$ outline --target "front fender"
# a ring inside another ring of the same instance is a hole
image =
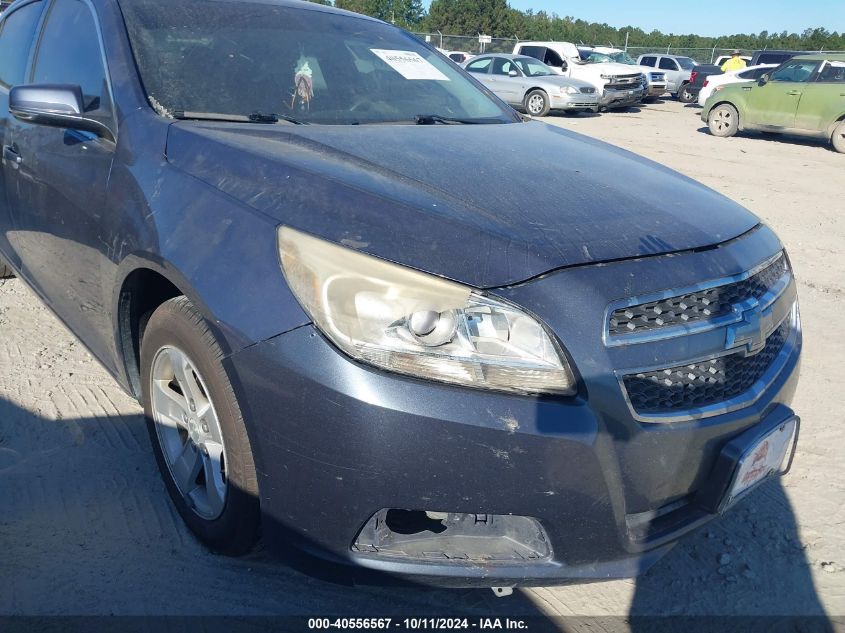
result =
[[[309,319],[287,286],[280,266],[277,242],[277,221],[237,202],[210,186],[185,174],[172,166],[166,166],[154,184],[155,192],[145,196],[148,206],[145,217],[147,239],[120,260],[114,280],[112,300],[113,314],[118,315],[121,291],[128,277],[138,269],[147,269],[164,277],[197,305],[216,333],[224,353],[229,354],[307,323]],[[118,319],[115,319],[115,335],[119,335]]]

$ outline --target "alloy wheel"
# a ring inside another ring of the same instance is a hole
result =
[[[151,404],[157,437],[173,480],[188,505],[197,515],[207,520],[215,519],[223,512],[227,493],[226,459],[224,442],[218,417],[210,398],[206,383],[189,357],[176,347],[166,346],[158,350],[153,361],[150,379]]]
[[[528,110],[532,115],[536,115],[542,112],[544,108],[544,100],[541,95],[535,94],[530,97],[528,101]]]

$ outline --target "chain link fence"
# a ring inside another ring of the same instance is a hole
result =
[[[439,48],[450,51],[461,51],[473,54],[488,53],[511,53],[515,45],[522,40],[515,38],[491,38],[491,43],[481,44],[478,36],[462,36],[443,34],[439,32],[429,33],[413,33],[421,39]],[[755,51],[732,47],[695,48],[667,46],[658,47],[654,46],[633,46],[615,45],[611,43],[595,43],[594,46],[607,46],[627,51],[631,57],[636,58],[643,54],[654,53],[677,55],[691,57],[697,64],[711,64],[723,56],[728,56],[735,50],[740,50],[742,55],[751,56]],[[837,51],[824,51],[831,53]]]
[[[441,49],[451,51],[460,51],[473,54],[488,53],[511,53],[519,40],[514,38],[491,38],[491,43],[479,43],[479,36],[461,36],[449,35],[436,32],[434,33],[413,33],[419,38]]]

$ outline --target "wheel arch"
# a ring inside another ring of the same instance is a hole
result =
[[[830,125],[827,130],[827,135],[828,141],[832,139],[833,134],[838,126],[845,121],[845,112],[841,113]]]
[[[709,121],[710,114],[718,107],[722,105],[729,105],[733,107],[737,112],[738,118],[738,130],[740,131],[744,130],[743,119],[744,119],[743,112],[739,105],[736,103],[727,99],[722,99],[724,100],[719,101],[711,106],[708,112],[708,119]]]
[[[183,295],[189,298],[203,315],[223,349],[227,353],[225,337],[221,336],[209,310],[181,273],[166,262],[149,256],[129,255],[121,264],[119,277],[121,281],[116,287],[114,300],[115,330],[116,345],[129,391],[137,399],[141,398],[140,373],[140,346],[145,326],[152,312],[167,300]]]

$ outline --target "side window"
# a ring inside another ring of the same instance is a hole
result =
[[[818,65],[818,61],[808,60],[796,60],[787,62],[771,73],[771,81],[778,82],[807,82],[810,78]]]
[[[43,2],[39,1],[20,8],[9,14],[3,22],[2,31],[0,35],[0,86],[7,89],[13,86],[24,83],[27,60],[43,6]]]
[[[507,76],[511,70],[515,70],[516,68],[514,64],[509,59],[501,58],[496,58],[493,65],[492,73],[496,75],[503,75]]]
[[[533,57],[543,62],[546,48],[545,50],[543,47],[534,46],[522,46],[519,50],[520,53],[527,56]]]
[[[71,84],[80,86],[83,94],[85,112],[91,117],[106,123],[112,122],[111,102],[95,19],[87,5],[80,0],[56,0],[49,12],[41,35],[36,53],[33,76],[33,83]]]
[[[481,59],[472,61],[466,68],[469,72],[487,74],[491,64],[492,58],[483,58]]]
[[[655,57],[651,56],[647,57],[643,57],[640,63],[642,65],[651,67],[655,67],[656,59]]]
[[[828,83],[845,84],[845,62],[833,61],[826,61],[820,72],[816,81],[822,83]]]
[[[660,61],[659,68],[665,70],[676,71],[679,69],[677,64],[674,59],[668,58],[661,58]]]
[[[567,64],[561,57],[558,53],[550,49],[546,49],[545,54],[545,58],[541,61],[544,61],[547,65],[558,68],[567,69]]]

